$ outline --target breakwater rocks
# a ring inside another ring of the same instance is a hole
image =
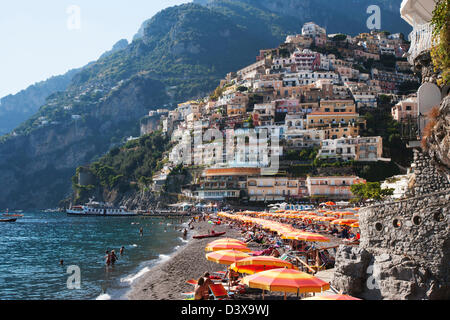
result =
[[[361,242],[359,247],[340,246],[336,259],[336,269],[332,283],[335,288],[356,296],[366,299],[412,300],[425,299],[450,299],[450,240],[449,233],[450,189],[396,202],[383,204],[363,209],[360,216],[361,236]]]

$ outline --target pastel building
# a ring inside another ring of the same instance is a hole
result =
[[[290,198],[297,198],[299,195],[299,181],[298,179],[283,177],[254,177],[249,179],[247,184],[249,199],[251,201],[283,201]]]
[[[418,106],[417,97],[411,97],[399,102],[399,103],[392,107],[391,112],[393,119],[399,122],[401,122],[406,119],[410,118],[413,119],[417,118],[419,113],[418,110]]]
[[[339,177],[329,176],[324,177],[307,177],[306,184],[308,191],[310,197],[315,198],[333,199],[340,200],[348,200],[354,197],[351,191],[351,186],[355,184],[366,183],[366,181],[356,176],[343,176]]]

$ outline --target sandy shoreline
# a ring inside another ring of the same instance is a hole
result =
[[[132,300],[183,300],[181,293],[193,291],[193,287],[185,282],[190,279],[197,279],[207,271],[211,273],[217,271],[225,270],[226,266],[214,263],[205,259],[205,248],[208,243],[219,238],[210,238],[200,240],[192,239],[181,249],[172,256],[169,260],[156,265],[148,272],[140,278],[136,280],[126,298]],[[242,237],[239,230],[230,228],[228,225],[213,226],[216,232],[227,232],[223,237],[229,237],[238,239]],[[212,229],[211,225],[205,222],[194,222],[195,230],[191,231],[190,237],[197,234],[206,234]]]

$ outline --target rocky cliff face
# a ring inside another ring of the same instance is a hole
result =
[[[447,96],[441,103],[438,116],[434,120],[434,125],[429,136],[426,138],[426,148],[429,155],[433,159],[437,166],[447,177],[450,182],[450,96]]]

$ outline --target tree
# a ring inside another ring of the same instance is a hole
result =
[[[380,182],[368,182],[366,183],[356,184],[351,186],[351,191],[355,197],[355,199],[359,202],[371,199],[374,200],[382,200],[388,196],[392,195],[395,189],[381,189],[381,185]]]

